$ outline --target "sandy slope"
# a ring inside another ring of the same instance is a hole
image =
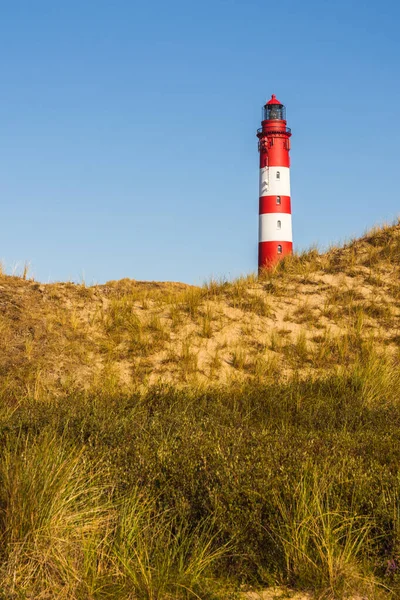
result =
[[[400,251],[400,225],[378,230],[342,248],[334,249],[323,255],[313,252],[285,263],[283,268],[258,280],[254,276],[230,282],[212,282],[201,288],[179,284],[124,280],[91,287],[69,283],[45,284],[3,275],[0,279],[0,376],[3,385],[12,387],[22,381],[35,394],[48,390],[62,392],[66,387],[84,389],[108,386],[128,391],[137,387],[160,382],[184,385],[197,385],[255,378],[269,380],[286,377],[292,373],[315,373],[349,363],[363,344],[373,344],[376,349],[397,353],[399,339],[400,293],[399,263]]]

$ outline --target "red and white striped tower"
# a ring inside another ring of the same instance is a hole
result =
[[[292,227],[290,189],[290,160],[289,155],[291,131],[286,125],[286,109],[273,94],[271,98],[263,108],[263,115],[262,126],[258,131],[260,160],[259,237],[259,256],[258,265],[260,271],[266,268],[270,268],[286,255],[292,253]]]

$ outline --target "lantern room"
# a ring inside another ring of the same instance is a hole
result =
[[[265,105],[263,108],[262,120],[286,120],[286,109],[284,105],[280,103],[274,94],[273,94],[271,98]]]

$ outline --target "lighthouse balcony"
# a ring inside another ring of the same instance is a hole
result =
[[[272,133],[277,134],[290,134],[291,136],[291,128],[287,127],[279,127],[279,129],[272,129],[269,125],[268,130],[263,129],[265,128],[260,128],[257,130],[257,134],[264,134],[262,133],[268,134]]]

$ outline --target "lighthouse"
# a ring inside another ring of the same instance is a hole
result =
[[[285,256],[292,253],[292,226],[290,188],[290,160],[289,156],[291,131],[287,126],[285,106],[273,95],[263,108],[262,127],[256,132],[259,140],[260,168],[259,215],[259,245],[258,264],[259,272],[266,268],[271,268],[281,259]]]

